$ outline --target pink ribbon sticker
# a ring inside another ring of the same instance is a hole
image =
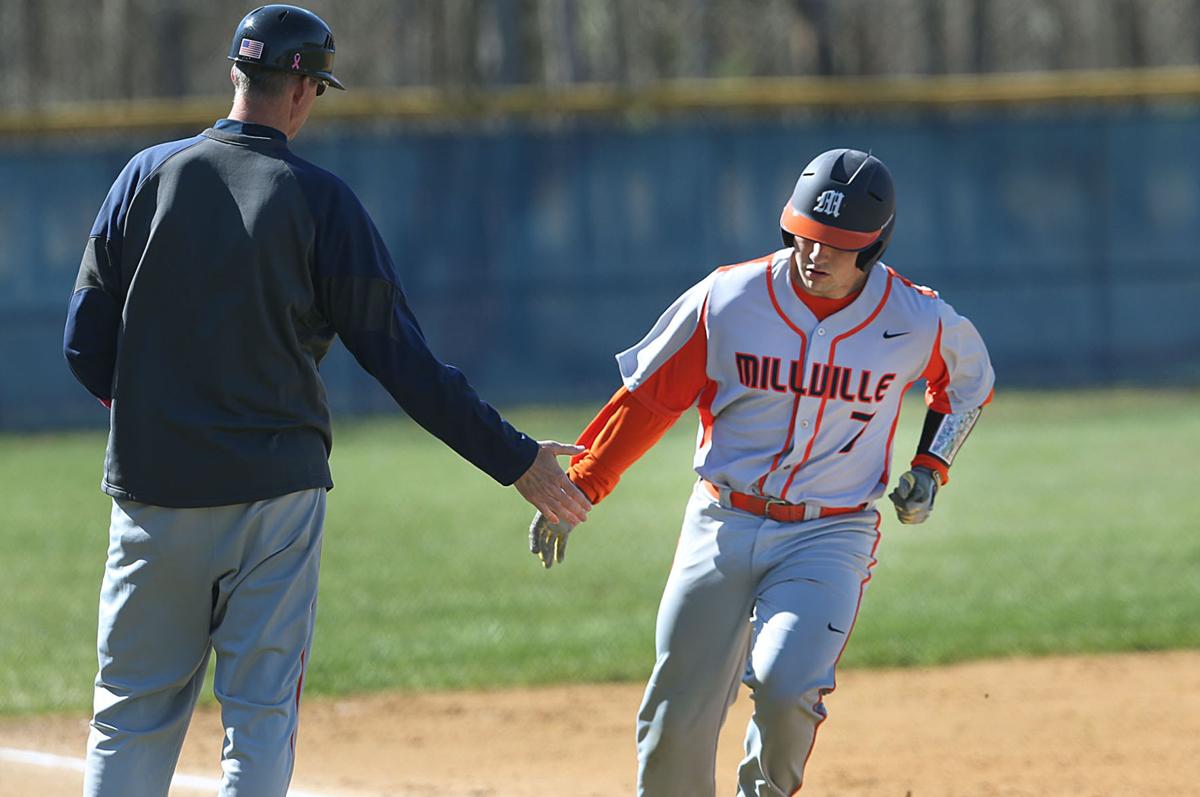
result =
[[[301,62],[301,53],[297,53],[293,55],[292,68],[294,70],[299,70]]]

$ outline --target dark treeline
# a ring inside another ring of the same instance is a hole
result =
[[[1188,65],[1200,61],[1200,0],[312,0],[308,5],[331,24],[338,39],[338,72],[351,87],[427,86],[471,90],[523,84],[557,86],[585,81],[637,85],[668,79],[749,76],[930,74]],[[229,89],[221,59],[237,19],[255,4],[221,0],[0,0],[0,26],[5,42],[0,58],[6,80],[0,86],[0,106],[11,108],[65,101],[220,94]]]

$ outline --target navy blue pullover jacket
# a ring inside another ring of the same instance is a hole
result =
[[[535,459],[538,444],[509,425],[475,393],[461,372],[434,357],[406,300],[387,249],[359,199],[339,178],[293,155],[282,132],[263,126],[223,120],[195,137],[151,147],[135,156],[114,183],[91,231],[69,308],[64,337],[64,352],[75,377],[96,397],[112,404],[102,489],[111,496],[169,507],[197,507],[241,503],[332,484],[328,464],[332,436],[329,411],[318,367],[335,334],[412,418],[498,482],[511,485]]]

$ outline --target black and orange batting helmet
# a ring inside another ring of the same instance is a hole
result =
[[[793,245],[792,236],[798,236],[839,249],[859,252],[856,265],[865,271],[883,255],[893,231],[895,212],[894,185],[889,170],[879,159],[868,153],[851,149],[838,149],[821,153],[805,167],[781,216],[780,223],[785,246]]]

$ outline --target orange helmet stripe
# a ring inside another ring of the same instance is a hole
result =
[[[860,251],[872,245],[880,236],[882,229],[868,232],[860,232],[838,228],[818,222],[794,210],[789,202],[784,208],[780,220],[781,227],[789,233],[843,250]]]

